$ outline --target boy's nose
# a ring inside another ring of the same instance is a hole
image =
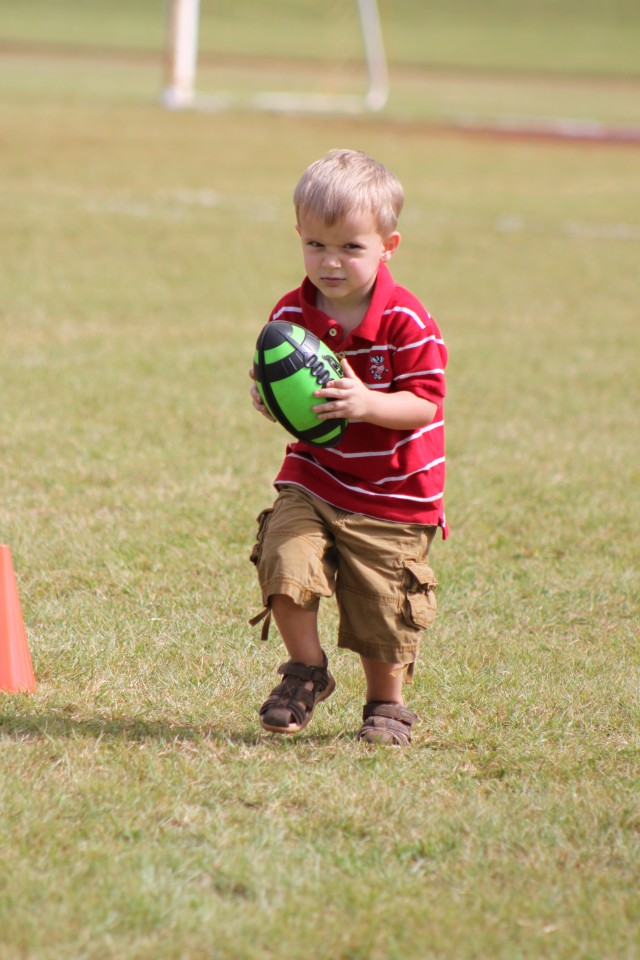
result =
[[[333,252],[327,250],[323,259],[323,264],[326,266],[336,267],[336,268],[340,266],[340,261],[337,253]]]

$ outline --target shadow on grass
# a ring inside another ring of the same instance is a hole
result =
[[[335,734],[318,734],[304,733],[300,736],[288,737],[276,736],[254,729],[221,728],[204,725],[176,723],[166,721],[116,716],[80,719],[69,716],[62,712],[51,712],[46,714],[19,717],[0,714],[0,740],[30,741],[65,738],[91,738],[101,741],[126,741],[135,742],[154,741],[165,744],[212,743],[222,746],[227,745],[267,746],[311,743],[323,745],[352,739],[342,732]]]

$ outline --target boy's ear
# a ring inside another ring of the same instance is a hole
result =
[[[393,231],[383,240],[383,251],[381,255],[381,261],[386,262],[390,260],[397,250],[401,240],[401,234],[397,231]]]
[[[299,223],[296,223],[295,228],[295,229],[299,236],[301,235],[301,229]]]

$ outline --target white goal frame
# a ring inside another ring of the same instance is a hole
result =
[[[369,83],[367,91],[361,96],[351,95],[300,93],[258,93],[244,101],[252,108],[283,112],[326,112],[357,113],[382,110],[387,102],[389,91],[389,78],[378,9],[377,0],[356,0],[362,36]],[[168,26],[165,85],[162,96],[162,104],[169,109],[219,109],[233,105],[234,99],[225,95],[207,97],[196,92],[199,10],[200,0],[167,0],[167,16]]]

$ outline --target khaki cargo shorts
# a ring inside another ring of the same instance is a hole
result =
[[[417,656],[421,632],[432,624],[436,616],[435,577],[426,559],[437,527],[383,521],[339,510],[300,488],[290,485],[282,487],[273,507],[258,516],[258,537],[250,558],[257,568],[265,609],[273,594],[286,594],[305,609],[318,609],[320,598],[336,595],[339,611],[338,646],[375,660],[409,665],[408,680]]]

